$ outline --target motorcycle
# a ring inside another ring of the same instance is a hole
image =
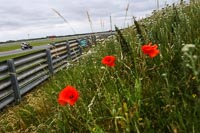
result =
[[[22,42],[21,47],[22,50],[31,49],[33,48],[30,44],[24,43],[23,44]]]

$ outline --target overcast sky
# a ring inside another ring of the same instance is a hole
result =
[[[135,16],[138,18],[141,18],[151,14],[152,10],[157,9],[157,0],[1,0],[0,9],[0,41],[24,39],[32,38],[43,37],[51,35],[63,35],[83,33],[91,32],[93,30],[94,32],[106,30],[110,30],[110,15],[112,19],[112,25],[116,25],[121,28],[125,27],[132,22],[132,17]],[[176,3],[181,0],[159,0],[160,7],[164,7],[167,3],[168,4]],[[67,21],[67,23],[60,17],[55,13],[54,9],[62,15]],[[89,15],[92,23],[92,30],[91,28],[87,14],[87,11]],[[127,17],[125,20],[125,16],[127,7],[128,7]]]

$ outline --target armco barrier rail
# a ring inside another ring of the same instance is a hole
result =
[[[81,54],[82,54],[82,48],[80,44],[80,40],[84,38],[87,42],[87,45],[91,45],[91,41],[95,42],[93,38],[86,36],[87,37],[77,39],[60,42],[55,43],[52,47],[42,50],[23,56],[16,58],[15,58],[0,62],[0,109],[4,108],[7,105],[15,101],[16,103],[20,101],[22,96],[23,95],[27,92],[35,87],[44,81],[49,77],[61,69],[68,66],[68,60],[75,61],[79,59]],[[110,35],[111,34],[106,34],[106,37]],[[104,34],[100,35],[100,36],[104,35],[105,36]]]

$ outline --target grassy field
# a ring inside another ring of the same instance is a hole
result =
[[[33,91],[24,97],[22,101],[19,105],[4,109],[0,117],[0,132],[5,133],[9,132],[28,133],[32,132],[43,133],[86,133],[90,132],[95,133],[153,133],[198,133],[200,130],[200,47],[200,3],[197,4],[172,6],[155,13],[150,17],[139,22],[134,21],[135,25],[128,28],[122,32],[118,31],[116,37],[105,40],[103,43],[91,48],[81,60],[70,67],[59,72],[45,83],[39,86]],[[79,98],[72,107],[68,104],[61,106],[58,102],[58,96],[61,90],[68,85],[74,86],[79,93]],[[115,66],[112,67],[102,64],[102,59],[107,55],[116,57]],[[148,47],[149,42],[155,43],[154,47],[148,48],[144,53],[144,46]]]
[[[48,38],[50,39],[46,38],[48,39],[42,39],[36,40],[26,41],[26,43],[28,43],[33,46],[37,46],[46,45],[50,43],[54,43],[54,42],[66,40],[71,39],[76,37],[62,37],[60,38],[56,38],[52,39]],[[17,49],[21,49],[21,43],[23,42],[11,42],[13,43],[9,43],[3,44],[5,45],[0,44],[0,52],[8,51]]]
[[[72,39],[77,37],[60,37],[62,38],[47,39],[43,39],[30,41],[26,41],[27,43],[32,45],[33,47],[36,46],[46,45],[52,43],[60,41],[62,41]],[[1,43],[0,48],[0,52],[10,51],[12,50],[21,49],[21,42],[14,42],[10,43],[7,43],[3,45]],[[30,52],[26,51],[28,52],[18,54],[14,54],[7,56],[3,56],[1,57],[0,55],[0,61],[6,60],[7,59],[14,58],[25,55],[31,53],[36,52],[34,51]]]

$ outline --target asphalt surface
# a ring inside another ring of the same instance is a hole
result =
[[[32,51],[45,49],[51,47],[50,45],[44,45],[40,46],[33,46],[33,48],[32,49],[28,49],[24,50],[20,49],[12,50],[13,51],[0,52],[0,57],[12,55],[17,54],[28,52]]]
[[[0,57],[12,55],[17,54],[28,52],[38,50],[45,49],[51,47],[51,45],[44,45],[40,46],[33,46],[33,48],[32,49],[28,49],[24,50],[20,49],[12,50],[13,51],[0,52]],[[114,32],[108,32],[104,33],[101,33],[104,35],[113,35],[116,33]],[[81,37],[88,36],[87,34],[85,35],[80,35],[83,36]],[[100,33],[97,35],[101,35],[102,34]]]

